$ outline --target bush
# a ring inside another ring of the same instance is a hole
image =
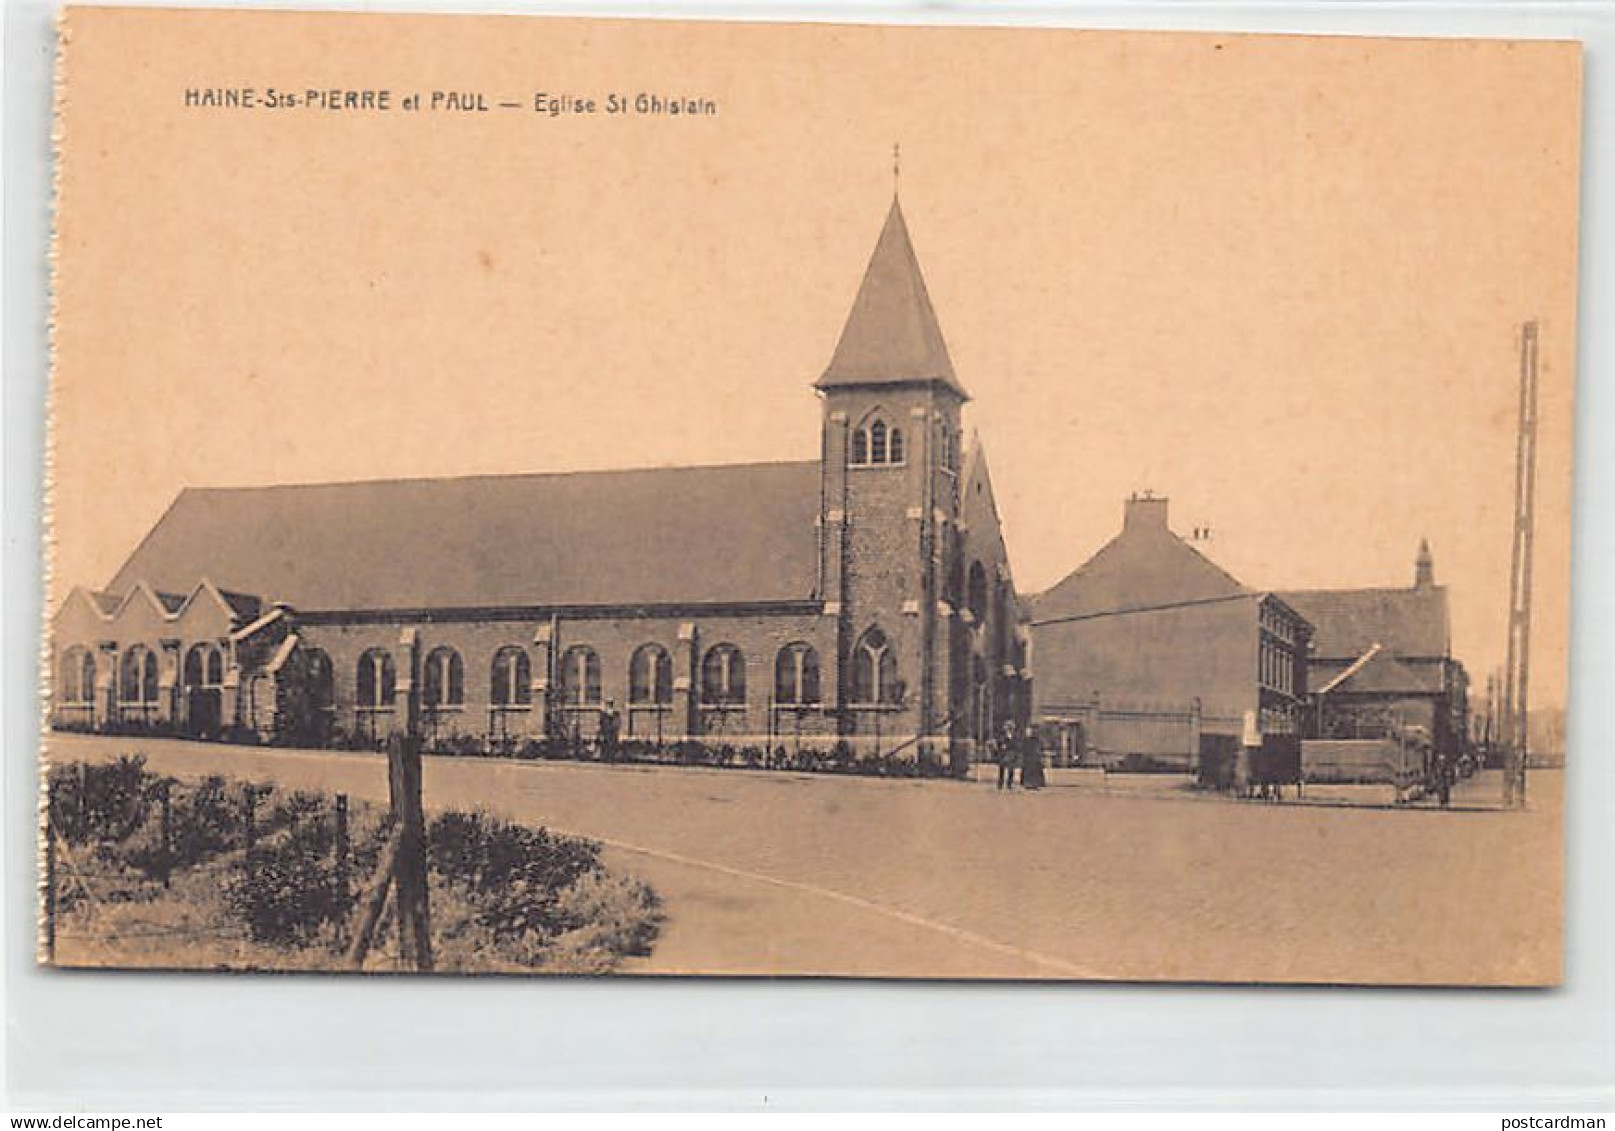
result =
[[[427,832],[430,868],[447,883],[460,889],[475,910],[477,923],[488,929],[496,940],[509,941],[534,932],[543,939],[576,925],[565,920],[556,907],[560,892],[600,868],[598,844],[576,838],[556,836],[543,829],[529,829],[478,813],[447,813],[432,821]]]
[[[378,864],[388,827],[378,823],[356,838],[348,868],[336,867],[336,824],[327,812],[327,799],[315,794],[297,793],[278,797],[266,814],[260,841],[250,856],[243,857],[224,885],[225,903],[246,925],[253,940],[267,945],[300,947],[333,940],[352,913],[358,898],[349,876],[370,874]]]
[[[224,778],[214,775],[190,788],[178,788],[172,779],[157,779],[148,786],[148,819],[120,850],[124,861],[147,878],[167,880],[173,871],[197,866],[229,852],[242,836],[241,792],[228,792]],[[169,844],[163,847],[160,809],[164,793],[169,797]]]
[[[127,840],[147,820],[154,778],[146,772],[144,755],[120,756],[116,762],[93,765],[80,763],[72,767],[54,767],[50,773],[49,820],[57,835],[71,845],[113,844]]]
[[[434,754],[467,757],[486,757],[490,752],[488,745],[481,739],[475,736],[463,734],[453,734],[436,739],[429,745],[429,752]]]
[[[598,870],[585,875],[559,893],[556,903],[557,918],[570,925],[554,940],[549,965],[570,973],[604,973],[613,968],[622,955],[648,955],[660,928],[661,901],[651,888],[639,880]]]

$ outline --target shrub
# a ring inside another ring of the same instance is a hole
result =
[[[114,844],[128,839],[146,821],[154,778],[146,772],[144,755],[120,756],[116,762],[93,765],[80,763],[73,767],[55,767],[50,774],[49,820],[57,835],[70,844]]]
[[[240,839],[243,826],[240,791],[228,792],[224,778],[214,775],[190,788],[180,788],[170,779],[157,780],[148,788],[148,818],[119,853],[127,864],[148,879],[168,879],[173,871],[194,867],[227,853]],[[169,796],[169,840],[166,850],[163,844],[160,809],[164,792]]]
[[[439,738],[431,744],[430,752],[435,754],[468,757],[478,757],[487,756],[490,751],[488,745],[481,739],[472,735],[454,734]]]
[[[528,829],[478,813],[446,813],[431,822],[428,831],[430,868],[448,883],[459,888],[476,911],[476,920],[498,940],[509,940],[534,932],[544,939],[569,926],[556,910],[559,893],[583,876],[600,869],[598,844],[580,839],[554,835],[543,829]]]
[[[275,946],[307,946],[332,939],[352,914],[358,898],[349,876],[371,874],[378,864],[388,828],[385,823],[374,825],[353,837],[354,847],[348,869],[336,868],[336,823],[325,813],[325,799],[317,795],[299,793],[278,797],[267,812],[263,837],[249,857],[243,857],[224,885],[225,900],[231,911],[245,923],[254,941]]]
[[[598,870],[581,876],[576,882],[559,893],[555,906],[558,920],[567,925],[554,942],[545,964],[565,973],[605,973],[612,969],[622,955],[648,955],[661,923],[661,901],[654,891],[641,881]]]

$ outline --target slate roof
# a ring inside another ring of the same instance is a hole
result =
[[[1164,526],[1127,527],[1077,570],[1032,601],[1032,619],[1036,623],[1258,595]]]
[[[821,389],[853,385],[881,385],[930,380],[940,381],[964,398],[969,396],[955,374],[898,201],[895,197],[828,368],[816,384]]]
[[[527,606],[595,606],[804,601],[815,597],[820,477],[818,461],[724,466],[184,490],[107,587],[125,593],[142,579],[158,589],[187,591],[204,575],[229,588],[226,601],[256,610],[258,597],[308,611]]]
[[[1353,661],[1378,642],[1393,657],[1443,657],[1451,655],[1447,587],[1431,585],[1423,587],[1293,591],[1277,594],[1314,625],[1314,658]]]
[[[1330,694],[1351,693],[1440,693],[1444,688],[1444,674],[1439,664],[1407,662],[1382,649],[1349,677],[1330,690]],[[1320,691],[1351,666],[1347,661],[1313,661],[1309,666],[1308,687]]]

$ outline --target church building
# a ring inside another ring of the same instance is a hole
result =
[[[764,464],[184,490],[104,588],[74,588],[54,618],[54,723],[70,729],[143,729],[212,735],[246,727],[265,739],[302,745],[378,741],[406,726],[414,704],[429,745],[455,738],[591,737],[607,711],[617,716],[624,739],[825,748],[845,739],[851,749],[964,764],[988,737],[1024,715],[1029,701],[1026,636],[981,444],[964,445],[961,415],[969,397],[951,362],[898,201],[894,198],[839,340],[816,385],[823,423],[820,459]]]

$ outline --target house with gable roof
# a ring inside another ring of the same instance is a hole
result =
[[[1284,596],[1246,586],[1169,528],[1167,499],[1146,492],[1127,499],[1122,530],[1073,573],[1031,601],[1032,653],[1037,670],[1031,716],[1054,736],[1061,760],[1112,765],[1134,756],[1185,770],[1197,764],[1203,739],[1213,735],[1235,744],[1255,734],[1299,738],[1306,695],[1307,653],[1313,626]]]
[[[952,365],[900,205],[895,195],[837,344],[819,379],[821,457],[805,462],[183,490],[106,586],[72,591],[53,620],[53,716],[58,726],[93,729],[147,726],[201,734],[240,727],[283,742],[380,741],[417,713],[428,738],[592,736],[610,711],[627,738],[779,746],[807,744],[930,754],[960,764],[1027,705],[1026,637],[980,444],[964,451],[961,417],[968,395]]]
[[[1451,758],[1461,753],[1468,740],[1468,677],[1464,666],[1452,653],[1448,589],[1436,582],[1433,556],[1427,541],[1420,541],[1411,587],[1303,590],[1282,594],[1315,625],[1314,646],[1309,657],[1309,684],[1313,701],[1308,737],[1331,739],[1371,738],[1412,729],[1421,730],[1436,750]]]

